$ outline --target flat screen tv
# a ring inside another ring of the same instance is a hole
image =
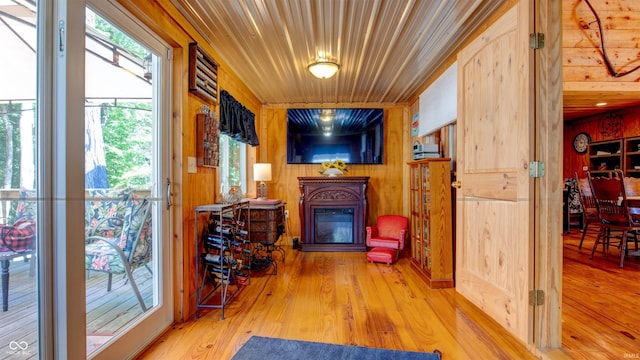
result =
[[[370,108],[334,109],[300,109],[292,108],[287,110],[287,164],[315,164],[327,161],[343,160],[348,164],[382,164],[383,160],[384,136],[383,137],[384,113],[383,109]]]

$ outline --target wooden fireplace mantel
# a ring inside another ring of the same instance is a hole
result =
[[[342,176],[332,177],[323,176],[319,177],[298,177],[300,193],[299,210],[300,215],[302,251],[366,251],[365,237],[364,232],[368,209],[367,200],[367,189],[369,177],[361,176]],[[353,241],[349,243],[322,243],[316,242],[315,211],[319,209],[349,209],[346,211],[353,211]]]

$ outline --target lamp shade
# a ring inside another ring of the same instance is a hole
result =
[[[332,77],[339,69],[341,67],[336,63],[331,61],[323,60],[319,60],[307,66],[309,70],[315,77],[319,78],[324,79]]]
[[[253,166],[253,173],[254,181],[271,181],[272,179],[271,164],[269,163],[255,163]]]

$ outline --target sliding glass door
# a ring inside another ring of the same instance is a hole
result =
[[[101,359],[125,358],[144,346],[171,322],[172,311],[170,289],[170,249],[166,195],[168,180],[168,86],[162,86],[169,78],[169,52],[166,46],[119,8],[98,1],[90,4],[86,11],[85,64],[85,187],[86,217],[85,221],[86,315],[86,334],[87,354]]]
[[[168,208],[169,160],[170,48],[113,1],[41,0],[37,1],[0,1],[0,82],[0,182],[0,265],[1,273],[0,352],[2,358],[92,358],[101,359],[128,358],[143,348],[172,322],[170,217]]]
[[[37,260],[42,249],[38,244],[43,238],[44,229],[39,222],[38,209],[42,196],[38,188],[42,185],[36,168],[40,161],[37,149],[38,128],[36,107],[37,39],[36,27],[37,7],[30,3],[6,2],[0,2],[0,83],[0,171],[0,258],[1,272],[0,353],[0,358],[35,358],[39,357],[40,338],[38,332],[39,307],[40,269]]]

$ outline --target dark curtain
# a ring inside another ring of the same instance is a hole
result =
[[[222,90],[220,94],[220,132],[229,136],[238,141],[254,146],[258,146],[259,142],[255,127],[255,115],[234,98],[227,91]]]

